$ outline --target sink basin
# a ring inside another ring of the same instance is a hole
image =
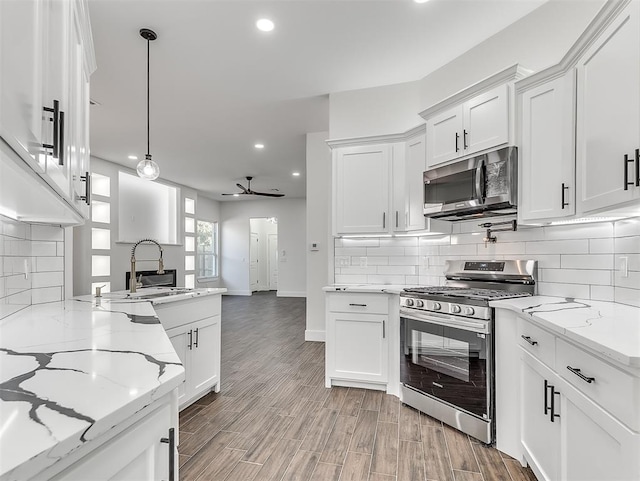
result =
[[[146,293],[148,294],[142,293],[141,294],[135,293],[130,293],[127,297],[131,298],[142,299],[152,299],[162,297],[178,295],[193,292],[193,289],[178,289],[176,290],[169,291],[150,293]]]
[[[112,296],[106,295],[104,297],[118,297],[124,299],[138,299],[142,300],[153,299],[170,296],[173,296],[195,292],[195,289],[189,288],[158,287],[148,287],[146,288],[139,288],[137,292],[133,293],[122,291],[112,293]]]

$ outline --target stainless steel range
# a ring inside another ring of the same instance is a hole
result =
[[[494,314],[488,303],[492,300],[533,295],[536,289],[537,261],[506,260],[474,261],[446,261],[445,271],[446,285],[405,289],[400,295],[400,369],[401,391],[403,402],[464,432],[488,444],[494,442]]]

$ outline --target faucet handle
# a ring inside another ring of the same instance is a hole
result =
[[[101,286],[96,286],[95,289],[95,297],[102,297],[101,290],[103,288],[107,285],[106,284]]]
[[[141,273],[138,277],[137,281],[136,282],[136,287],[142,287],[142,275]]]

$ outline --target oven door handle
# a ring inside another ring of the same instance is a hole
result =
[[[456,329],[480,333],[487,334],[491,334],[491,323],[487,321],[469,319],[462,317],[454,316],[443,314],[426,313],[413,310],[409,313],[407,309],[400,308],[400,317],[419,322],[426,322]]]

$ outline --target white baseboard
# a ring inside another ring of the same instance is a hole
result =
[[[325,331],[323,330],[305,330],[305,341],[325,342]]]
[[[282,291],[278,290],[277,293],[277,297],[306,297],[306,292],[304,291]]]
[[[225,295],[230,295],[247,296],[251,296],[252,294],[250,290],[227,290],[227,292],[222,294]]]

